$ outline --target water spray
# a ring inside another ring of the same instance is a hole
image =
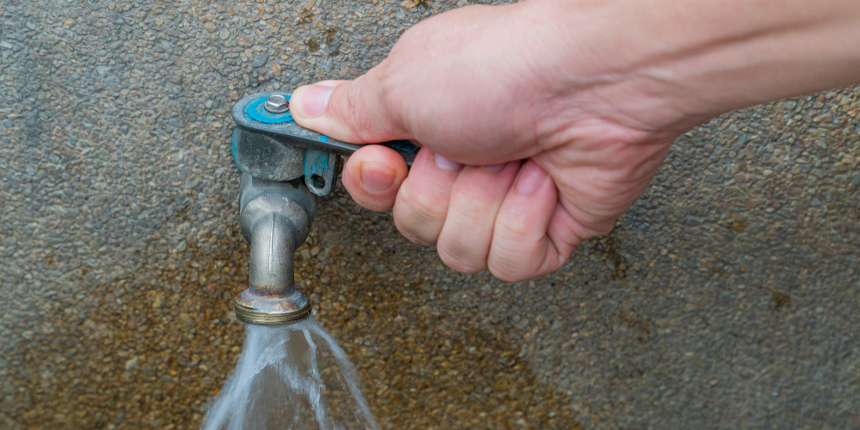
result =
[[[235,162],[242,171],[240,199],[240,224],[243,235],[250,244],[251,251],[248,288],[237,296],[234,305],[237,318],[245,323],[271,325],[299,321],[311,315],[311,304],[305,295],[295,289],[293,264],[295,251],[307,238],[316,210],[316,197],[330,194],[339,172],[342,156],[349,156],[361,146],[336,140],[304,128],[295,123],[289,109],[290,92],[274,91],[255,94],[245,97],[233,107],[232,116],[238,127],[234,133],[232,143]],[[406,140],[380,143],[396,151],[411,165],[418,148]]]

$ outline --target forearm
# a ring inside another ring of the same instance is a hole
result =
[[[676,97],[683,99],[683,92],[696,94],[696,98],[687,101],[686,108],[704,118],[733,109],[772,100],[860,82],[860,2],[853,0],[807,1],[735,0],[722,3],[734,6],[715,8],[713,22],[705,18],[701,25],[706,28],[709,38],[668,64],[680,83]],[[696,28],[683,28],[686,33]],[[706,1],[712,5],[720,1]]]
[[[614,69],[600,71],[605,78],[606,91],[628,92],[633,85],[642,93],[642,98],[623,108],[637,111],[626,114],[643,118],[652,117],[651,125],[674,127],[689,127],[723,112],[754,104],[830,88],[860,83],[860,0],[804,1],[800,0],[609,0],[575,2],[550,0],[543,4],[565,9],[570,18],[564,26],[579,39],[577,48],[569,52],[568,61],[575,63],[602,56],[595,64],[614,64]],[[589,50],[582,52],[583,41]]]

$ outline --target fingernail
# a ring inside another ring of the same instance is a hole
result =
[[[434,160],[437,167],[443,170],[451,171],[455,171],[460,170],[463,166],[462,164],[452,161],[448,159],[437,154],[434,154]]]
[[[366,190],[376,193],[380,193],[389,190],[394,182],[396,175],[395,170],[386,166],[369,163],[362,163],[360,170],[361,182]]]
[[[488,165],[480,166],[485,170],[495,173],[502,171],[505,167],[507,163],[499,163],[501,164]]]
[[[331,95],[336,87],[321,85],[311,85],[306,87],[303,91],[299,108],[300,112],[309,118],[316,118],[324,115]]]
[[[530,195],[539,189],[547,179],[547,175],[544,170],[533,162],[528,162],[524,167],[516,184],[516,188],[519,193],[523,195]]]

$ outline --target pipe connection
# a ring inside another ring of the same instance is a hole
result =
[[[316,198],[300,180],[288,182],[269,181],[256,178],[245,172],[241,180],[240,205],[240,226],[244,237],[250,244],[249,288],[236,297],[234,307],[238,319],[246,323],[271,325],[300,320],[310,315],[311,305],[307,297],[294,288],[294,252],[307,238],[316,209]]]

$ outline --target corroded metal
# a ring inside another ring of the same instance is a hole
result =
[[[316,207],[316,199],[302,182],[279,182],[261,180],[246,173],[242,177],[240,199],[240,225],[243,235],[250,244],[251,252],[249,275],[249,288],[237,296],[234,307],[238,318],[243,322],[257,324],[279,324],[306,318],[311,312],[310,302],[303,294],[295,290],[293,264],[295,251],[307,237]]]
[[[238,319],[246,323],[268,325],[286,323],[303,319],[311,314],[312,309],[309,300],[301,293],[294,290],[292,294],[284,296],[267,296],[258,294],[253,288],[248,288],[235,298],[234,309]]]

